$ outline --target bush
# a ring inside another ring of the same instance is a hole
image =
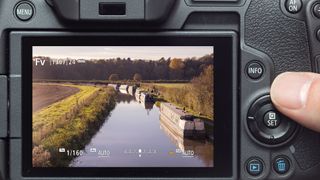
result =
[[[37,146],[33,148],[32,155],[33,153],[32,158],[33,156],[32,161],[34,167],[49,167],[50,165],[50,161],[51,155],[48,151],[43,148],[43,146]]]
[[[213,66],[212,65],[205,67],[203,71],[200,76],[196,77],[189,83],[183,86],[179,85],[166,86],[162,85],[152,84],[144,84],[144,88],[154,92],[158,92],[164,100],[192,110],[196,115],[203,115],[211,119],[213,119],[214,110],[213,109],[214,96],[213,95]]]

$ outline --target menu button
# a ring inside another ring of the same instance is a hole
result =
[[[17,4],[15,10],[15,14],[18,19],[22,21],[27,21],[31,19],[34,13],[34,9],[32,4],[29,2],[21,2]]]

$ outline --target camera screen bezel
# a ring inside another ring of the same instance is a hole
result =
[[[89,35],[67,33],[63,35],[31,36],[22,37],[22,90],[22,112],[23,116],[22,125],[22,145],[23,149],[22,162],[22,175],[26,177],[127,177],[158,177],[162,178],[171,177],[232,177],[234,172],[235,155],[234,151],[236,138],[235,103],[236,96],[234,92],[236,88],[235,78],[236,64],[236,58],[235,54],[236,50],[235,35],[230,33],[223,36],[222,34],[198,33],[165,33],[127,34]],[[215,101],[214,105],[215,115],[215,119],[223,119],[219,121],[215,121],[214,136],[214,167],[204,168],[199,168],[195,167],[189,168],[169,168],[163,167],[151,168],[138,167],[132,168],[59,168],[55,167],[49,168],[36,168],[32,167],[32,60],[32,46],[91,46],[89,45],[102,46],[149,46],[153,45],[162,46],[214,46],[215,52],[214,65],[215,69],[214,74],[214,97]]]

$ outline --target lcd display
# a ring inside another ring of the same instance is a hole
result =
[[[32,166],[44,168],[65,167],[71,168],[80,167],[214,167],[214,93],[214,59],[215,55],[213,46],[32,46]]]

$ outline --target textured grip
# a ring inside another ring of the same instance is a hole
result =
[[[294,19],[287,16],[282,13],[279,0],[252,0],[245,16],[245,43],[250,46],[265,53],[270,56],[274,63],[276,75],[282,72],[289,71],[311,71],[310,49],[309,48],[306,25],[304,21]],[[294,143],[295,151],[294,156],[301,169],[305,170],[311,168],[320,163],[320,135],[309,130],[304,130],[297,141]]]
[[[296,142],[294,144],[295,149],[295,153],[293,154],[298,163],[301,168],[301,169],[305,170],[310,168],[320,163],[320,137],[319,133],[314,132],[307,130],[305,130],[302,135],[300,139]]]
[[[311,71],[311,64],[306,25],[303,21],[290,18],[284,15],[281,10],[279,0],[252,0],[245,16],[245,43],[250,46],[263,52],[270,56],[274,63],[276,74],[286,71]]]

